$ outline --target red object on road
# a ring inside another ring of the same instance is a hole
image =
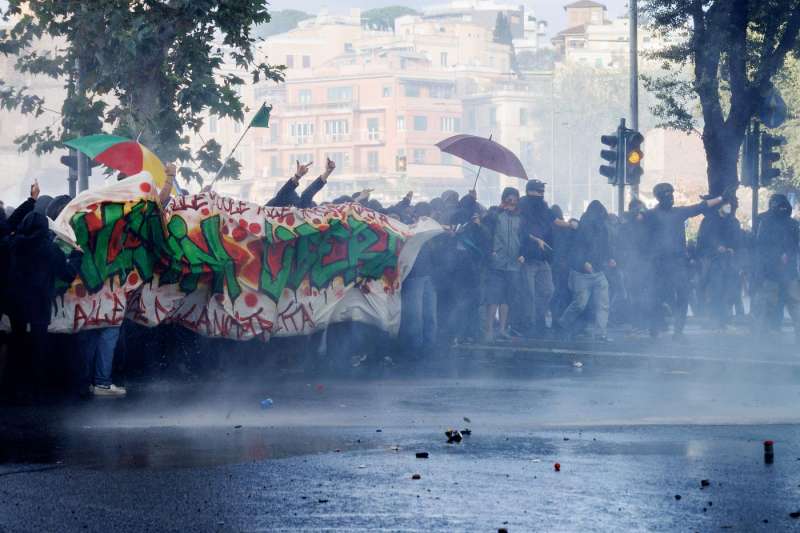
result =
[[[771,440],[767,440],[763,442],[764,446],[764,459],[766,464],[772,464],[774,460],[774,446],[773,448],[774,442]]]
[[[554,468],[556,472],[560,472],[561,468],[561,467],[560,463],[555,463],[554,466]]]

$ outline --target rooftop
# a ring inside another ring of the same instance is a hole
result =
[[[565,5],[564,8],[565,10],[569,9],[590,8],[595,8],[600,7],[604,10],[608,10],[605,5],[591,0],[578,0],[578,1]]]

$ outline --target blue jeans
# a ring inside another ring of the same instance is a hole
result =
[[[417,351],[434,348],[436,342],[437,334],[437,296],[432,280],[428,275],[411,278],[407,278],[403,283],[402,294],[401,337],[406,348],[413,351]]]
[[[572,270],[569,279],[569,285],[573,295],[572,301],[560,318],[560,324],[563,328],[568,330],[572,328],[579,317],[586,309],[590,301],[593,303],[593,308],[596,333],[602,336],[606,336],[609,308],[609,287],[607,279],[604,273],[598,272],[590,274],[582,273]]]
[[[101,329],[89,330],[80,333],[79,340],[79,346],[84,362],[84,381],[97,386],[108,386],[112,384],[111,376],[115,349],[120,333],[120,327],[110,327]]]

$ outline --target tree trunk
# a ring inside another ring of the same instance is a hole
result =
[[[712,131],[706,126],[703,133],[703,141],[706,154],[708,167],[707,169],[709,193],[714,196],[720,195],[729,186],[738,182],[738,163],[740,151],[746,129],[737,128],[733,129],[729,123],[722,128]]]

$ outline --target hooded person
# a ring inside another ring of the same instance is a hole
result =
[[[539,180],[531,179],[526,184],[526,195],[519,202],[520,213],[522,218],[521,253],[525,259],[522,269],[522,278],[526,292],[526,297],[522,299],[520,318],[523,323],[517,325],[522,333],[537,336],[546,335],[546,316],[554,290],[553,276],[551,266],[553,260],[554,230],[559,219],[544,199],[545,183]]]
[[[505,340],[509,338],[507,328],[510,305],[514,302],[520,287],[520,268],[525,259],[521,254],[521,236],[522,220],[518,210],[519,191],[511,186],[503,190],[501,197],[501,205],[491,208],[485,218],[483,226],[488,233],[488,242],[490,243],[489,270],[487,278],[485,299],[488,307],[485,329],[485,336],[490,340],[494,338],[493,326],[495,315],[499,316],[499,330],[497,337]]]
[[[647,227],[648,253],[652,260],[651,303],[651,315],[650,334],[655,338],[665,323],[664,310],[665,303],[671,308],[674,320],[673,329],[675,338],[681,341],[688,311],[690,289],[689,282],[690,276],[687,252],[685,224],[688,219],[698,216],[708,209],[717,207],[723,203],[723,196],[731,197],[736,189],[728,190],[721,196],[708,199],[696,204],[678,207],[674,206],[674,188],[669,183],[658,183],[652,191],[659,204],[645,214],[645,220]]]
[[[648,233],[645,219],[647,207],[640,199],[634,199],[629,203],[628,210],[623,216],[619,229],[618,245],[615,252],[619,270],[624,283],[626,298],[624,314],[626,322],[630,324],[636,331],[647,331],[650,324],[646,319],[649,312],[647,295],[651,277],[650,273],[651,265],[648,254]]]
[[[737,300],[737,293],[740,289],[737,267],[737,255],[743,240],[740,224],[734,215],[737,202],[726,202],[717,208],[709,210],[705,215],[699,229],[697,244],[697,251],[702,269],[700,297],[707,296],[710,312],[719,329],[726,327],[732,315],[732,309]]]
[[[577,321],[586,309],[590,301],[593,303],[594,335],[596,340],[607,341],[607,330],[609,307],[609,285],[605,274],[607,270],[616,268],[616,263],[612,256],[608,225],[608,212],[599,201],[595,200],[590,203],[580,221],[571,249],[569,259],[570,272],[569,277],[569,286],[573,295],[572,301],[561,316],[557,324],[568,334],[574,333]]]
[[[34,377],[35,384],[43,385],[47,348],[47,331],[51,320],[58,281],[68,284],[73,281],[77,273],[76,262],[80,261],[80,253],[76,251],[68,258],[54,241],[45,215],[34,211],[26,215],[12,239],[10,249],[7,296],[9,304],[7,310],[11,323],[13,356],[11,374],[17,374],[16,385],[33,385],[29,378]]]
[[[800,223],[791,218],[792,206],[784,194],[773,194],[769,201],[768,211],[760,216],[756,235],[757,287],[754,305],[756,317],[761,330],[779,329],[779,324],[775,324],[772,317],[783,317],[783,304],[787,307],[794,324],[796,338],[800,343],[800,272],[798,262],[800,258]]]

